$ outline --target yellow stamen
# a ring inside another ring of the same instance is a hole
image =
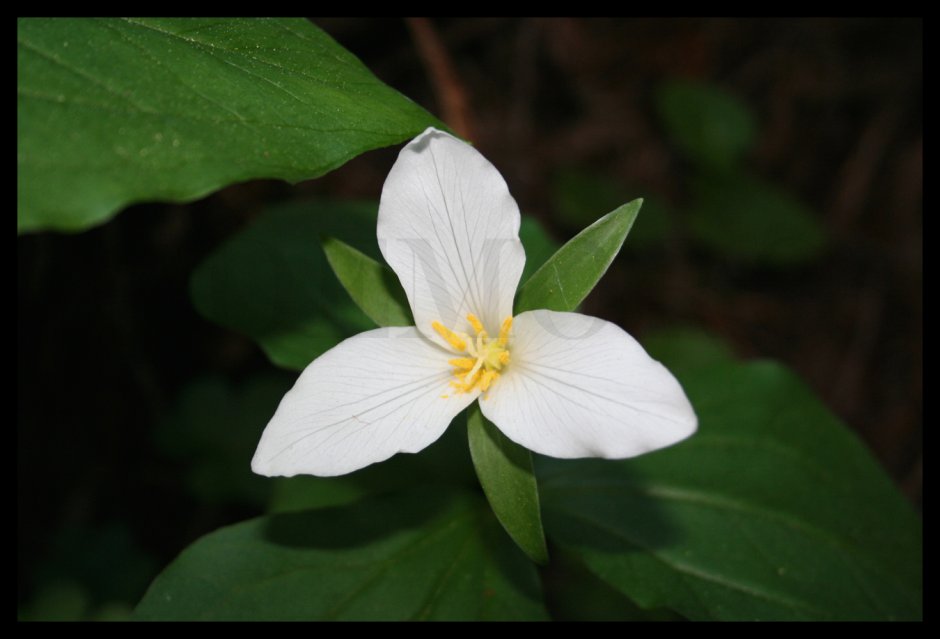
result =
[[[440,322],[434,321],[432,324],[432,328],[454,348],[459,351],[464,351],[467,347],[466,341],[455,333],[444,326]]]
[[[463,369],[469,370],[473,368],[477,360],[470,358],[456,358],[449,360],[449,364],[458,368]]]
[[[505,347],[507,342],[513,319],[511,315],[505,319],[502,324],[500,330],[498,341],[498,345],[501,347]]]
[[[501,365],[507,365],[510,360],[510,356],[508,351],[504,351],[499,354],[498,359]]]
[[[473,313],[467,315],[467,319],[472,326],[476,334],[486,336],[486,332],[481,322]]]
[[[480,387],[481,391],[486,392],[492,383],[499,377],[499,373],[492,370],[488,370],[484,372],[480,380]]]

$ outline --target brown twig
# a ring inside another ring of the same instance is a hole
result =
[[[406,23],[412,35],[420,58],[428,73],[442,112],[442,119],[458,134],[464,138],[472,141],[476,138],[466,92],[449,55],[432,23],[426,18],[407,18]]]

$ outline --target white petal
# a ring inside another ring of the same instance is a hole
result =
[[[612,459],[631,457],[676,443],[694,433],[698,420],[680,384],[667,369],[648,355],[636,340],[613,323],[580,314],[538,310],[523,313],[515,318],[510,343],[510,363],[480,404],[484,414],[512,440],[538,453],[561,458],[599,457]]]
[[[377,234],[383,255],[402,283],[410,303],[418,329],[442,346],[446,343],[430,326],[436,321],[451,329],[473,334],[466,318],[468,312],[476,315],[492,335],[497,333],[502,321],[511,314],[513,298],[524,266],[525,254],[519,238],[520,214],[504,180],[495,167],[471,146],[443,132],[429,128],[402,149],[383,187],[378,215]]]
[[[344,474],[386,459],[398,452],[418,452],[440,437],[454,417],[476,398],[476,394],[454,394],[450,392],[451,367],[447,362],[449,354],[423,337],[413,327],[372,330],[345,340],[310,364],[284,398],[264,431],[252,462],[253,472],[268,476],[306,474],[329,476]]]

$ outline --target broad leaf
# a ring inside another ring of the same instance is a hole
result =
[[[582,561],[571,553],[565,551],[556,545],[553,550],[551,563],[541,570],[545,599],[554,621],[666,621],[683,620],[679,616],[669,610],[643,610],[621,592],[599,578],[584,566]]]
[[[734,172],[729,174],[699,176],[692,183],[693,202],[689,220],[691,234],[698,241],[724,257],[742,261],[786,265],[816,258],[825,247],[824,230],[814,213],[792,196],[760,179],[743,172]]]
[[[364,151],[405,141],[429,126],[444,126],[420,107],[379,81],[363,64],[309,21],[297,19],[19,19],[18,24],[18,230],[79,230],[103,222],[129,203],[153,200],[188,201],[235,182],[256,178],[280,178],[294,182],[323,175]]]
[[[484,417],[477,405],[469,407],[467,423],[470,451],[477,475],[494,513],[506,531],[533,561],[542,564],[547,563],[548,555],[542,526],[537,485],[533,472],[531,453],[525,448],[513,442]]]
[[[746,105],[733,96],[712,85],[679,80],[674,80],[662,86],[658,91],[656,104],[667,133],[675,144],[693,160],[699,163],[703,168],[723,170],[732,167],[744,152],[751,148],[755,142],[758,128],[755,117]]]
[[[605,272],[619,251],[642,205],[642,200],[638,199],[622,206],[600,219],[573,238],[560,249],[529,278],[519,291],[516,302],[516,313],[539,308],[560,311],[573,311],[593,288]]]
[[[650,356],[664,364],[670,371],[679,376],[699,368],[725,362],[733,362],[735,358],[731,348],[718,338],[701,329],[692,327],[674,327],[660,329],[644,333],[640,341]]]
[[[275,364],[298,370],[343,339],[373,327],[373,323],[355,306],[330,269],[321,246],[321,237],[326,235],[342,237],[370,255],[379,256],[374,232],[377,207],[373,204],[324,202],[303,202],[274,208],[263,215],[253,224],[227,242],[198,268],[191,279],[191,294],[197,309],[210,320],[242,332],[258,342]]]
[[[795,376],[775,364],[721,364],[690,369],[681,378],[700,419],[700,433],[670,449],[623,462],[543,460],[539,467],[547,533],[551,539],[578,554],[592,571],[645,608],[669,608],[691,619],[917,619],[922,615],[921,522],[864,447],[818,402]]]
[[[541,619],[546,617],[534,568],[504,535],[480,499],[468,494],[424,490],[370,500],[346,507],[264,517],[228,527],[207,535],[185,550],[153,583],[135,612],[139,619],[174,620],[315,620],[340,619],[375,620],[426,619],[436,620]]]

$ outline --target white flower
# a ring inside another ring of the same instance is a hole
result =
[[[375,329],[347,339],[311,363],[283,399],[264,432],[252,462],[254,472],[267,476],[305,474],[332,476],[348,473],[402,452],[418,452],[437,440],[459,412],[480,397],[482,413],[510,439],[535,452],[559,458],[627,458],[670,445],[694,433],[698,420],[677,380],[629,335],[612,323],[575,313],[534,310],[512,317],[512,303],[526,257],[519,238],[520,212],[501,175],[477,150],[449,134],[430,128],[403,148],[385,183],[379,209],[377,230],[381,251],[405,288],[417,327]]]

